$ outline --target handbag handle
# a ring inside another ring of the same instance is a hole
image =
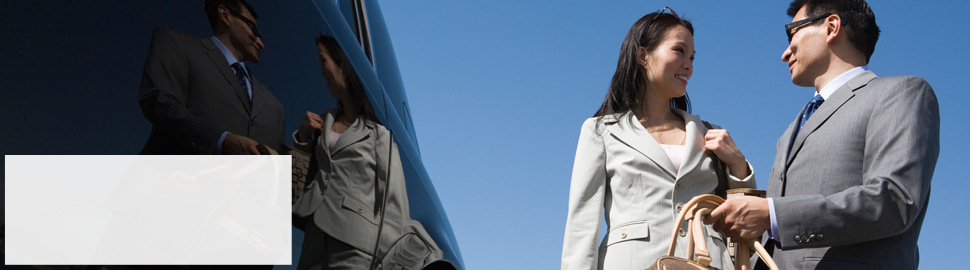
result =
[[[673,257],[676,248],[677,232],[684,220],[688,220],[688,235],[690,235],[687,241],[687,260],[693,260],[696,256],[696,262],[707,267],[711,262],[710,254],[707,248],[702,221],[704,216],[710,215],[711,211],[723,203],[724,199],[715,195],[705,194],[697,196],[692,199],[684,206],[679,214],[674,227],[669,248],[667,255]],[[777,265],[759,241],[754,239],[739,241],[742,245],[737,258],[740,264],[735,264],[735,268],[749,269],[750,265],[739,261],[749,252],[747,248],[753,248],[758,255],[768,266],[772,270],[778,270]]]

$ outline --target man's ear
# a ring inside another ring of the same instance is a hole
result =
[[[825,25],[827,32],[826,42],[831,43],[843,32],[841,18],[838,14],[833,14],[825,19]]]
[[[228,10],[224,5],[220,5],[217,7],[217,11],[219,18],[219,19],[225,26],[229,26],[230,15]]]

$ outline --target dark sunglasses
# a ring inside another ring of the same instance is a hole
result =
[[[792,39],[794,35],[794,33],[798,31],[792,32],[792,30],[812,23],[821,19],[826,18],[834,14],[835,13],[828,13],[813,17],[785,24],[786,32],[788,37],[788,41],[790,44]]]
[[[665,6],[665,7],[657,12],[657,14],[653,19],[652,21],[655,21],[665,10],[671,12],[669,13],[675,17],[675,18],[679,20],[681,19],[677,13],[671,8],[669,6]]]
[[[235,9],[228,6],[224,6],[228,11],[236,17],[240,19],[250,27],[252,32],[255,37],[260,38],[261,38],[261,33],[260,35],[259,29],[255,22],[252,21],[243,16],[240,12]]]

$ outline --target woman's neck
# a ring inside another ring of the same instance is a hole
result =
[[[658,125],[675,121],[678,117],[671,111],[670,104],[670,99],[661,97],[666,95],[656,94],[650,94],[649,90],[640,94],[644,97],[640,110],[637,115],[638,119],[642,122],[645,120],[652,125]]]
[[[354,120],[358,119],[359,113],[357,110],[356,106],[353,101],[347,100],[340,100],[342,107],[340,112],[337,117],[338,121],[344,122],[348,125],[352,124]]]

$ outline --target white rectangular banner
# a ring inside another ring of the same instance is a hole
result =
[[[291,265],[291,156],[207,156],[87,155],[82,156],[50,155],[5,155],[5,265],[80,265],[84,264],[117,265]]]

